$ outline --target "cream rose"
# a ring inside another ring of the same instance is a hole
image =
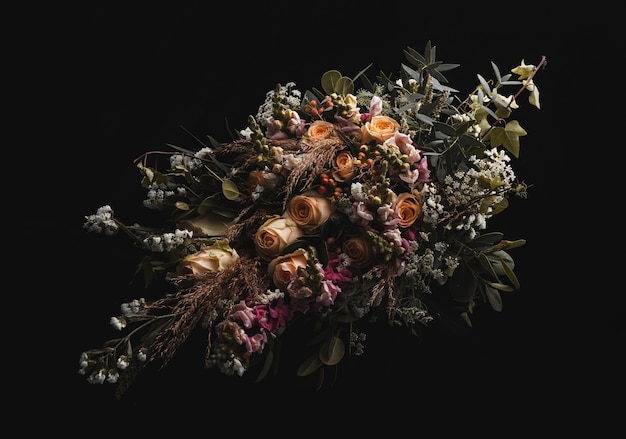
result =
[[[336,157],[333,162],[334,168],[332,172],[333,179],[338,182],[344,182],[348,181],[352,179],[355,173],[354,162],[354,158],[349,151],[341,151]]]
[[[306,136],[312,139],[321,139],[328,138],[334,135],[335,126],[331,123],[326,121],[321,120],[317,120],[312,122],[306,132]]]
[[[365,268],[372,265],[375,261],[375,253],[371,241],[367,235],[363,234],[364,235],[350,235],[345,241],[342,247],[342,252],[346,254],[352,261],[352,265],[358,268]]]
[[[395,211],[399,214],[402,219],[399,224],[400,227],[407,228],[411,226],[422,214],[422,199],[418,192],[409,193],[403,193],[399,194],[394,204]]]
[[[254,238],[254,242],[257,254],[263,259],[267,261],[271,260],[280,254],[284,248],[293,243],[303,235],[303,231],[294,221],[287,217],[275,215],[268,219],[257,231]]]
[[[361,139],[362,143],[366,144],[373,140],[375,140],[377,144],[383,144],[385,141],[393,136],[395,132],[399,130],[400,124],[394,119],[387,116],[380,115],[372,117],[372,118],[362,126],[362,137]]]
[[[308,252],[303,249],[299,249],[292,253],[274,258],[268,265],[268,274],[272,277],[274,285],[283,292],[286,292],[288,286],[291,281],[293,276],[297,274],[298,268],[307,266],[308,258]]]
[[[316,229],[324,224],[330,217],[332,213],[332,204],[330,200],[316,191],[310,191],[302,194],[294,196],[289,202],[286,213],[297,225],[306,231],[310,231]]]
[[[197,252],[187,256],[178,264],[176,270],[178,275],[189,275],[200,276],[209,272],[216,272],[221,271],[233,264],[239,257],[235,249],[231,248],[226,239],[218,240],[215,244],[203,248]]]

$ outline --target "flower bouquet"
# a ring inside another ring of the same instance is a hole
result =
[[[109,323],[123,334],[79,355],[79,372],[90,383],[116,383],[120,397],[144,366],[157,361],[165,367],[193,331],[202,330],[206,336],[205,365],[229,375],[255,374],[258,381],[276,368],[283,336],[294,329],[309,348],[294,373],[315,383],[317,389],[333,379],[345,356],[363,354],[366,340],[361,324],[381,319],[394,326],[404,326],[417,335],[435,318],[428,306],[440,297],[453,301],[457,318],[471,326],[472,310],[481,303],[501,312],[501,294],[521,287],[509,251],[525,244],[523,239],[511,240],[488,228],[489,219],[507,209],[510,196],[526,197],[528,186],[516,176],[511,163],[520,154],[520,138],[528,133],[513,116],[520,96],[526,93],[529,104],[539,108],[539,92],[533,78],[546,63],[545,57],[535,65],[520,64],[504,75],[494,63],[492,79],[477,75],[476,88],[463,95],[447,83],[446,72],[459,66],[436,60],[436,47],[428,43],[423,54],[409,47],[397,78],[381,73],[370,79],[365,68],[352,78],[332,69],[321,75],[321,84],[302,93],[293,82],[278,84],[230,142],[222,143],[209,136],[196,150],[168,144],[169,151],[147,152],[135,161],[146,193],[143,206],[165,214],[161,228],[123,224],[108,204],[85,218],[84,228],[89,232],[111,235],[123,232],[146,254],[136,268],[147,286],[160,278],[171,288],[153,300],[142,297],[127,301]]]

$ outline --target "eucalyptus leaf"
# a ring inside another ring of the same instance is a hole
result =
[[[487,300],[490,305],[492,309],[498,312],[502,311],[503,305],[502,298],[498,290],[486,284],[484,288]]]
[[[336,91],[336,85],[341,78],[342,78],[342,74],[337,70],[327,70],[322,76],[321,80],[321,84],[322,88],[326,94],[330,95]]]
[[[493,62],[491,62],[491,65],[494,72],[494,74],[496,78],[496,82],[499,84],[501,83],[502,77],[500,73],[500,71],[496,64]]]
[[[272,350],[269,350],[265,356],[265,360],[263,366],[256,379],[256,382],[260,382],[267,374],[271,369],[272,364],[274,359],[273,352]]]
[[[338,336],[334,335],[323,344],[319,351],[319,358],[322,363],[326,365],[335,365],[339,363],[344,356],[345,352],[345,346],[342,340]]]
[[[297,376],[307,376],[312,374],[323,366],[322,362],[320,360],[318,355],[311,355],[304,360],[300,365],[297,370]]]
[[[424,56],[411,47],[407,47],[404,51],[405,57],[410,64],[421,69],[426,63]]]
[[[505,275],[506,273],[505,268],[504,270],[503,265],[507,265],[511,271],[515,266],[513,258],[505,251],[501,250],[491,253],[485,253],[484,255],[490,262],[493,267],[494,271],[499,275]]]
[[[487,254],[481,253],[478,255],[478,259],[484,269],[492,276],[496,278],[497,278],[498,274],[491,259],[489,258]]]
[[[491,87],[489,85],[485,78],[479,74],[477,76],[483,90],[486,95],[491,95],[492,93]]]
[[[453,275],[449,280],[450,291],[452,298],[458,302],[464,303],[472,300],[476,292],[478,283],[477,280],[464,264],[460,264],[455,270]]]
[[[505,262],[501,260],[501,265],[506,275],[509,279],[513,285],[513,287],[518,289],[521,288],[520,282],[514,272],[512,267]]]
[[[241,195],[241,194],[236,184],[229,179],[224,179],[222,182],[222,191],[225,197],[229,200],[233,201],[238,199]]]
[[[433,122],[433,126],[436,130],[445,134],[451,137],[456,137],[457,135],[457,130],[452,126],[445,123],[434,121]]]
[[[413,69],[412,68],[404,64],[400,67],[404,70],[403,71],[407,73],[411,79],[413,79],[419,83],[421,83],[422,79],[422,75],[420,71]]]
[[[515,289],[509,285],[498,282],[490,282],[489,281],[488,286],[492,287],[500,291],[509,292],[511,292]]]
[[[354,83],[352,79],[347,77],[341,77],[337,82],[335,86],[335,92],[341,95],[345,96],[354,92]]]
[[[490,232],[479,235],[467,244],[470,247],[476,249],[489,247],[499,242],[503,239],[504,235],[502,232]]]

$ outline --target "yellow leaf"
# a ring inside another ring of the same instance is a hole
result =
[[[523,80],[529,78],[532,74],[535,68],[535,66],[531,64],[532,65],[526,65],[524,60],[522,58],[521,64],[518,66],[512,69],[511,70],[512,73],[519,75],[518,79]]]
[[[536,85],[533,84],[531,88],[527,87],[531,92],[528,99],[530,104],[535,106],[538,109],[540,109],[539,95],[539,91]]]
[[[519,138],[528,134],[519,124],[518,120],[512,120],[507,123],[505,127],[495,127],[491,130],[490,135],[491,144],[495,147],[502,146],[515,157],[518,158],[520,145]]]

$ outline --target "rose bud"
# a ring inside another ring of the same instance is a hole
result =
[[[290,200],[286,213],[297,225],[306,231],[315,230],[326,222],[332,214],[332,204],[330,200],[316,191],[310,191],[303,194],[297,195]]]
[[[403,228],[408,228],[422,215],[422,200],[420,195],[415,191],[412,193],[403,193],[399,194],[394,204],[394,208],[401,218],[399,226]]]
[[[179,263],[176,270],[178,275],[189,275],[200,276],[209,272],[217,272],[225,269],[237,260],[239,256],[235,249],[230,247],[227,240],[223,239],[218,241],[214,244],[203,248],[197,252],[187,256]]]
[[[342,247],[342,252],[346,254],[352,261],[352,265],[358,268],[365,268],[371,265],[375,262],[375,255],[372,243],[368,236],[365,234],[360,235],[352,235],[347,238]]]
[[[395,132],[399,130],[400,124],[394,119],[390,117],[381,115],[370,118],[372,119],[365,123],[362,128],[362,137],[361,139],[362,143],[366,144],[373,140],[382,145],[385,141],[393,136]]]
[[[257,253],[261,258],[268,261],[271,260],[280,254],[284,248],[293,243],[303,235],[303,231],[292,219],[282,216],[275,215],[269,218],[257,231],[254,238],[254,242]]]
[[[282,291],[286,292],[288,286],[291,281],[293,276],[297,275],[298,268],[307,266],[308,258],[308,252],[304,249],[299,249],[294,252],[289,254],[277,257],[271,261],[268,267],[268,273],[272,278],[275,286]]]

